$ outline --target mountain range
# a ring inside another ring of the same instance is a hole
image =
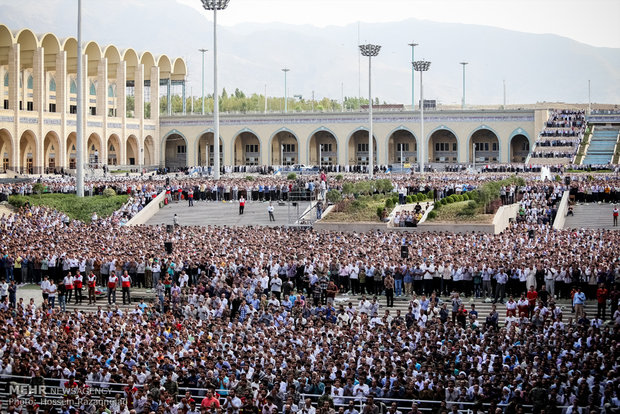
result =
[[[463,71],[459,62],[466,61],[466,103],[474,105],[502,104],[505,81],[507,103],[564,102],[588,102],[588,80],[591,80],[591,101],[598,103],[620,103],[620,49],[590,46],[558,35],[524,33],[487,26],[446,23],[409,19],[390,23],[366,23],[321,28],[308,25],[282,24],[248,24],[218,27],[218,52],[219,86],[230,92],[237,88],[247,94],[284,95],[284,75],[281,69],[287,67],[287,86],[289,98],[300,94],[304,99],[328,97],[339,101],[344,96],[368,96],[368,59],[359,57],[358,43],[381,44],[382,50],[372,61],[372,92],[383,103],[411,105],[411,48],[407,45],[413,41],[419,44],[415,49],[415,60],[423,58],[432,62],[429,71],[424,74],[424,97],[449,105],[461,103]],[[201,48],[209,49],[205,57],[205,88],[207,93],[212,90],[213,27],[211,16],[173,0],[107,0],[103,2],[84,2],[83,21],[84,40],[94,40],[101,45],[114,44],[121,48],[131,47],[140,53],[147,50],[156,55],[164,53],[171,57],[183,57],[188,65],[188,94],[201,95]],[[63,0],[38,1],[34,0],[2,1],[3,23],[13,30],[29,27],[37,33],[52,32],[61,37],[76,36],[76,11]],[[416,73],[415,88],[416,100],[419,99],[419,77]]]

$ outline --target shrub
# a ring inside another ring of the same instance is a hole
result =
[[[372,200],[375,201],[381,201],[382,197],[380,194],[375,194],[372,196]]]
[[[433,210],[429,212],[427,216],[428,219],[431,220],[435,219],[437,216],[437,215],[436,211]]]
[[[385,203],[385,207],[389,210],[393,209],[395,205],[394,201],[390,198],[388,199],[387,199]]]
[[[105,197],[112,197],[116,196],[116,193],[114,189],[110,188],[105,188],[102,194]]]
[[[411,195],[407,195],[409,196],[406,196],[406,203],[409,204],[413,203],[414,202],[413,197],[415,196]]]
[[[33,191],[34,193],[39,195],[45,191],[45,187],[42,183],[38,183],[38,182],[33,185]]]
[[[292,172],[288,174],[287,177],[288,180],[296,180],[297,178],[297,177],[296,173]]]
[[[447,203],[449,203],[450,204],[455,202],[455,198],[454,195],[452,195],[450,196],[445,199]]]
[[[383,208],[381,207],[377,207],[376,211],[377,215],[381,220],[383,213]]]
[[[426,197],[429,199],[433,199],[434,197],[434,192],[435,191],[431,190],[426,193]]]
[[[342,181],[343,179],[343,175],[341,174],[337,174],[339,175],[336,175],[335,179],[338,181]]]
[[[396,192],[395,194],[393,194],[391,198],[395,206],[399,201],[399,196]]]
[[[434,210],[439,210],[441,208],[442,204],[439,202],[438,202],[434,204]]]
[[[253,176],[249,175],[245,177],[245,180],[248,181],[253,181],[255,180]]]
[[[342,199],[342,195],[340,191],[334,189],[327,191],[326,197],[328,202],[334,204],[339,203]]]
[[[462,194],[463,200],[464,201],[466,201],[470,199],[469,195],[467,192]]]
[[[425,194],[421,193],[417,193],[416,196],[417,194],[417,201],[419,201],[420,202],[425,200],[426,198]]]
[[[360,200],[354,200],[351,204],[351,209],[355,211],[360,211],[365,209],[369,205],[365,202]]]
[[[447,204],[447,200],[446,198],[442,198],[439,202],[441,205],[445,205]]]
[[[348,195],[352,194],[354,192],[354,188],[353,184],[349,182],[345,182],[342,187],[342,193]]]

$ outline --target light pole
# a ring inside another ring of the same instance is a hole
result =
[[[461,66],[462,64],[463,87],[462,85],[463,90],[462,101],[462,109],[466,108],[465,107],[465,66],[469,63],[467,62],[460,62]]]
[[[205,113],[205,105],[204,98],[205,100],[204,94],[205,96],[204,85],[204,70],[205,58],[205,54],[208,50],[204,48],[198,49],[198,51],[202,53],[202,75],[201,79],[202,85],[202,110],[201,114],[204,115]]]
[[[415,100],[414,93],[415,75],[414,77],[415,71],[412,66],[412,111],[416,110],[415,109]],[[413,42],[408,44],[410,47],[411,45],[412,53],[411,61],[413,65],[414,59],[414,48],[420,44]]]
[[[321,170],[322,164],[322,144],[319,144],[319,171]]]
[[[431,63],[430,61],[420,60],[413,63],[414,70],[420,72],[420,137],[418,148],[418,154],[420,170],[420,174],[424,172],[424,148],[425,144],[424,129],[424,108],[423,85],[423,72],[428,71]]]
[[[213,35],[214,51],[214,122],[215,126],[214,141],[214,179],[219,181],[220,175],[219,136],[219,100],[217,82],[217,10],[223,10],[227,7],[230,0],[201,0],[205,10],[213,10],[214,16],[214,37]]]
[[[84,168],[83,163],[84,159],[83,154],[84,150],[83,145],[83,130],[84,124],[83,119],[84,113],[83,108],[84,104],[83,99],[83,91],[82,68],[83,64],[82,57],[82,52],[81,7],[82,1],[78,0],[77,39],[77,102],[76,125],[77,154],[76,177],[76,193],[77,197],[84,197]]]
[[[372,57],[376,57],[379,53],[381,46],[379,45],[368,44],[364,45],[358,45],[361,52],[361,55],[369,57],[369,152],[368,150],[369,157],[368,170],[369,174],[369,178],[373,178],[373,160],[373,115],[372,111],[373,107],[372,103],[371,74],[371,67]]]
[[[291,70],[287,68],[283,68],[282,70],[284,73],[284,95],[285,99],[284,106],[284,112],[287,113],[287,100],[288,102],[287,95],[287,73]]]

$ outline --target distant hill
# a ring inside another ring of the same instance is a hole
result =
[[[505,78],[508,104],[548,101],[588,102],[588,78],[592,83],[592,102],[620,103],[620,49],[589,46],[561,36],[529,34],[485,26],[443,23],[410,19],[392,23],[362,24],[361,41],[382,44],[381,54],[373,60],[373,93],[381,102],[411,104],[411,49],[407,44],[414,40],[421,45],[416,48],[416,58],[432,60],[431,70],[424,75],[425,98],[451,105],[461,103],[462,69],[458,62],[465,60],[470,63],[466,69],[466,102],[472,104],[500,104],[503,99],[503,82]],[[284,79],[280,68],[287,67],[289,96],[300,95],[309,100],[314,90],[316,98],[328,97],[339,101],[343,92],[345,96],[367,95],[368,60],[361,59],[361,77],[358,71],[357,25],[322,28],[281,24],[249,24],[240,26],[218,28],[220,85],[229,91],[239,88],[247,94],[267,92],[270,96],[284,96]],[[205,83],[207,92],[212,89],[212,22],[194,9],[171,0],[107,0],[103,2],[84,2],[83,28],[85,40],[94,40],[103,45],[110,43],[143,51],[184,57],[188,63],[190,86],[195,96],[200,94],[201,57],[198,48],[207,47]],[[3,1],[3,23],[14,29],[29,27],[39,33],[50,31],[62,36],[75,35],[76,12],[67,13],[67,7],[76,3],[64,0],[37,1],[33,0]],[[417,76],[415,88],[418,97],[419,81]]]

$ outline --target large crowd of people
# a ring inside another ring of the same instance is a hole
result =
[[[585,119],[585,111],[571,110],[553,110],[545,124],[545,128],[540,133],[534,149],[531,154],[534,163],[536,163],[536,159],[545,158],[567,158],[571,160],[576,153],[583,138],[586,124]],[[563,148],[559,150],[556,148]]]
[[[603,230],[552,230],[550,215],[565,189],[586,200],[614,201],[620,192],[618,178],[611,174],[592,179],[573,177],[561,182],[542,182],[525,173],[526,186],[505,186],[500,193],[505,202],[519,202],[524,216],[501,234],[411,233],[351,233],[265,228],[126,226],[120,220],[97,218],[90,223],[69,220],[61,213],[45,207],[28,207],[0,218],[0,275],[6,279],[0,283],[0,375],[4,380],[61,387],[64,391],[57,406],[15,395],[1,408],[11,412],[101,412],[95,397],[105,392],[110,413],[226,413],[373,414],[431,409],[439,414],[469,409],[483,412],[612,413],[618,410],[618,351],[620,264],[617,233]],[[291,182],[273,177],[226,179],[216,183],[207,178],[160,176],[152,178],[101,178],[92,188],[111,188],[147,198],[160,192],[195,194],[198,200],[233,200],[242,195],[253,201],[284,198]],[[461,172],[391,177],[395,191],[410,194],[432,190],[439,197],[473,190],[486,181],[508,177],[509,172],[469,175]],[[332,175],[304,177],[294,185],[315,191],[337,188],[361,178],[353,175],[339,180]],[[154,301],[132,303],[130,308],[116,307],[116,285],[129,299],[131,288],[153,288]],[[40,283],[45,298],[41,304],[17,300],[16,289],[24,282]],[[486,297],[495,303],[488,314],[481,316],[464,298]],[[91,314],[74,305],[87,299],[100,307]],[[29,183],[3,189],[18,194],[32,191]],[[596,316],[584,311],[585,300],[598,302]],[[57,183],[42,181],[61,191],[72,182],[59,178]],[[407,310],[393,309],[394,297],[406,300]],[[94,292],[107,288],[108,296],[99,299]],[[92,400],[76,398],[85,389]],[[409,257],[401,257],[402,245],[408,246]],[[164,242],[172,242],[172,253],[167,253]]]

